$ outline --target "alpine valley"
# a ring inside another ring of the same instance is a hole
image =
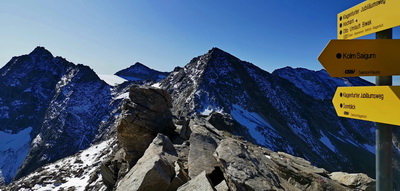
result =
[[[286,67],[269,73],[218,48],[213,48],[203,55],[193,58],[185,67],[177,67],[171,72],[160,72],[138,63],[111,76],[98,75],[88,66],[72,63],[61,57],[55,57],[43,47],[38,47],[28,54],[12,58],[0,71],[0,190],[310,190],[375,190],[375,123],[337,117],[331,101],[338,86],[369,86],[374,85],[360,78],[331,78],[325,70],[313,71],[307,69]],[[399,129],[394,129],[393,148],[394,180],[400,179],[400,164]],[[394,183],[396,189],[400,189],[400,181]]]

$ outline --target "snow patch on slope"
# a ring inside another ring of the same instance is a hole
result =
[[[329,138],[321,131],[320,130],[321,136],[321,138],[319,140],[326,146],[331,150],[334,152],[336,152],[336,148],[335,147],[331,142]]]
[[[98,144],[94,145],[74,156],[67,157],[56,162],[43,167],[43,171],[39,172],[33,173],[23,179],[36,179],[45,176],[49,176],[45,174],[57,174],[53,177],[43,177],[46,179],[44,184],[37,184],[30,189],[25,190],[36,190],[40,191],[51,190],[67,190],[72,189],[78,191],[83,191],[89,185],[89,181],[91,177],[94,173],[98,173],[97,179],[92,184],[102,180],[101,174],[96,171],[100,165],[103,160],[111,154],[113,146],[115,146],[115,139],[111,139]],[[64,174],[59,174],[66,170],[64,169],[70,169],[78,172],[83,171],[81,176],[77,176],[72,173]],[[60,182],[57,178],[57,176],[61,176],[64,180]],[[40,173],[42,172],[46,172],[42,175]]]
[[[33,128],[29,127],[16,134],[0,131],[0,169],[1,173],[4,177],[6,183],[10,182],[15,175],[18,169],[22,164],[26,157],[29,151],[31,138],[29,135]]]
[[[129,98],[129,92],[126,92],[122,94],[115,98],[116,100],[121,99],[125,99]]]
[[[212,112],[223,113],[223,109],[219,108],[216,108],[212,106],[207,106],[204,110],[199,113],[202,115],[210,115]]]
[[[242,125],[248,128],[250,135],[256,140],[258,144],[265,145],[267,141],[264,135],[258,130],[257,130],[261,125],[265,125],[269,127],[273,127],[272,126],[256,113],[247,111],[238,105],[234,104],[232,109],[231,112],[232,117],[238,122]]]

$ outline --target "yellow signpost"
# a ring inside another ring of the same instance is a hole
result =
[[[395,125],[400,125],[400,86],[367,86],[365,87],[338,87],[332,101],[338,116],[343,117],[376,122]]]
[[[327,71],[332,77],[341,77],[364,76],[379,76],[400,75],[400,39],[372,39],[370,40],[331,40],[320,55],[318,59]]]
[[[338,39],[352,39],[360,37],[366,35],[374,33],[387,29],[395,27],[400,25],[400,0],[368,0],[342,12],[337,15],[337,31]]]
[[[400,0],[367,0],[338,14],[337,17],[337,33],[338,39],[353,39],[369,34],[376,33],[376,40],[368,41],[364,41],[352,40],[348,42],[336,41],[331,41],[320,56],[319,59],[328,72],[333,77],[362,76],[376,76],[376,87],[339,87],[336,92],[333,101],[334,106],[338,115],[344,117],[376,122],[376,191],[383,191],[393,190],[392,153],[392,129],[393,125],[400,125],[400,87],[392,87],[392,75],[399,75],[399,61],[395,51],[399,49],[396,46],[397,40],[377,40],[380,39],[392,39],[392,28],[400,25]]]

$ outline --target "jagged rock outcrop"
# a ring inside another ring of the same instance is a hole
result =
[[[215,153],[216,157],[223,165],[229,186],[235,190],[247,190],[250,188],[254,190],[349,190],[349,189],[330,179],[326,170],[314,167],[306,160],[283,153],[276,153],[260,147],[250,144],[245,144],[233,139],[224,139],[221,142]]]
[[[116,188],[117,191],[151,191],[156,190],[161,191],[166,190],[170,185],[171,181],[175,174],[174,165],[177,159],[177,153],[172,143],[169,138],[159,133],[147,149],[142,157],[138,161],[135,165],[125,176],[118,184]]]
[[[142,155],[154,138],[156,137],[157,133],[173,136],[175,127],[172,121],[172,115],[169,109],[172,107],[171,103],[171,99],[168,93],[164,90],[153,88],[142,88],[138,86],[134,86],[130,88],[129,97],[131,99],[126,99],[122,109],[121,117],[117,126],[117,134],[118,140],[125,152],[125,160],[129,162],[130,166],[133,166]]]
[[[197,115],[179,122],[177,126],[185,124],[190,131],[188,140],[182,141],[182,138],[175,138],[173,146],[165,135],[158,134],[144,154],[127,174],[117,180],[115,190],[142,190],[147,185],[146,190],[240,190],[302,190],[318,191],[323,190],[351,190],[355,188],[339,182],[330,178],[329,172],[322,168],[317,168],[304,159],[281,152],[275,152],[263,147],[244,140],[240,136],[232,135],[227,128],[234,123],[229,115],[219,114],[213,116],[213,121],[208,117]],[[356,189],[365,190],[367,184],[375,184],[371,182],[364,182]],[[164,141],[168,142],[168,151],[162,151],[161,146]],[[218,122],[218,129],[209,122]],[[165,160],[161,162],[164,156],[169,156],[171,160]],[[129,117],[129,115],[121,115],[121,120]],[[131,98],[135,91],[131,91]]]

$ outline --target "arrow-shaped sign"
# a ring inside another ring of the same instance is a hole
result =
[[[338,39],[352,39],[366,35],[374,33],[387,29],[395,27],[400,25],[400,0],[368,0],[342,12],[337,15],[337,21],[338,29],[337,31]]]
[[[366,86],[364,87],[338,87],[332,101],[338,116],[343,117],[356,119],[376,122],[389,124],[396,125],[400,125],[400,86]]]
[[[370,76],[379,76],[400,75],[400,39],[378,39],[374,40],[331,40],[321,54],[318,59],[327,71],[332,77]]]

